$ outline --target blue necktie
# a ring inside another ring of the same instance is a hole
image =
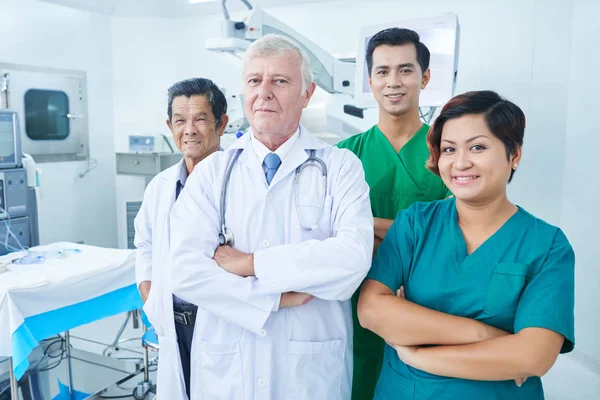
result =
[[[269,153],[264,160],[264,164],[267,169],[266,174],[266,178],[267,184],[271,185],[270,184],[278,169],[281,163],[281,159],[277,154],[273,153]]]

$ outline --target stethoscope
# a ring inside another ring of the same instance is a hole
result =
[[[316,151],[313,149],[309,151],[309,158],[296,168],[294,180],[295,202],[295,210],[299,226],[304,231],[311,231],[319,228],[316,223],[309,226],[305,226],[302,221],[298,209],[299,191],[298,189],[299,179],[303,171],[306,167],[313,166],[321,169],[323,189],[317,222],[321,219],[323,213],[327,191],[327,166],[321,159],[315,156]],[[242,151],[238,150],[234,155],[230,161],[225,172],[224,179],[222,184],[220,202],[220,222],[221,230],[219,234],[219,246],[225,245],[234,246],[234,237],[232,231],[226,227],[225,218],[227,189],[233,167]]]

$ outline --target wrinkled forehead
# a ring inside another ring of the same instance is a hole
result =
[[[247,53],[244,59],[244,66],[243,73],[245,76],[252,75],[286,75],[288,76],[296,74],[300,75],[302,61],[300,55],[291,50],[285,50],[277,54],[261,54]]]

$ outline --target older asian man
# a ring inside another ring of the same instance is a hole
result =
[[[136,260],[136,278],[144,304],[144,309],[157,334],[161,350],[157,381],[159,398],[177,400],[189,397],[190,377],[190,357],[196,306],[171,295],[171,274],[168,269],[169,251],[169,213],[197,163],[220,148],[220,140],[228,121],[226,100],[224,95],[212,81],[204,78],[193,78],[176,83],[168,89],[167,125],[171,131],[176,145],[184,156],[179,163],[157,175],[147,187],[141,208],[135,220],[135,245],[138,249]]]

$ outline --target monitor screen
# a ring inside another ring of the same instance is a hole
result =
[[[394,22],[361,28],[360,33],[356,60],[355,81],[355,101],[357,106],[363,108],[378,107],[370,88],[368,71],[365,58],[367,44],[371,37],[381,30],[394,27],[412,29],[419,34],[421,42],[425,44],[431,53],[430,66],[431,78],[429,84],[422,92],[420,98],[420,107],[442,106],[453,96],[456,78],[459,41],[459,27],[457,15],[449,14],[444,16],[413,20]]]
[[[4,162],[8,159],[14,160],[16,128],[15,123],[14,113],[10,112],[0,112],[0,162]]]

